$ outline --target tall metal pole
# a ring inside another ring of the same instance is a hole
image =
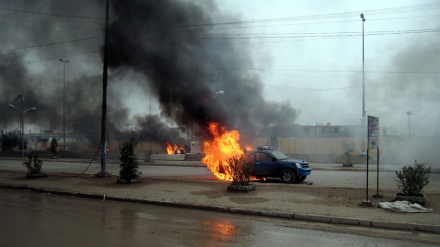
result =
[[[108,72],[107,74],[108,64],[108,30],[109,16],[108,18],[109,10],[109,0],[106,0],[106,18],[105,27],[104,42],[103,75],[103,92],[102,107],[101,130],[101,165],[100,176],[107,174],[106,167],[106,114],[107,108],[106,104],[107,100],[107,80]]]
[[[377,181],[376,184],[377,185],[376,194],[375,194],[371,197],[376,198],[383,198],[383,194],[382,196],[379,192],[379,167],[380,167],[379,165],[380,161],[379,148],[377,148],[377,166],[376,171],[377,175],[376,180]]]
[[[21,113],[20,124],[20,137],[21,149],[22,157],[24,157],[24,114],[29,110],[35,110],[38,108],[34,107],[29,108],[26,110],[24,110],[24,94],[22,95],[18,95],[14,101],[21,101],[21,110],[19,109],[15,106],[11,104],[8,105],[9,107],[14,108],[20,112]]]
[[[365,125],[366,116],[365,107],[365,82],[364,57],[364,25],[365,19],[363,14],[361,14],[362,22],[362,93],[362,114],[363,124]]]
[[[21,141],[22,153],[22,157],[24,157],[24,113],[23,109],[24,105],[24,95],[21,102]]]
[[[66,63],[70,61],[68,60],[58,59],[62,62],[63,62],[64,67],[63,78],[64,89],[63,96],[63,148],[65,151],[66,147],[66,129],[65,120],[66,102],[66,84],[65,79]]]
[[[364,201],[369,201],[369,148],[367,148],[367,159],[366,176],[366,200]]]
[[[65,68],[66,62],[63,62],[63,81],[64,86],[63,99],[63,147],[64,151],[66,148],[66,144],[65,127],[65,116],[66,98],[66,92],[65,75]]]
[[[360,16],[362,20],[362,125],[364,128],[366,124],[366,120],[365,101],[365,79],[364,60],[364,23],[366,19],[365,20],[364,15],[362,12]],[[362,142],[362,151],[364,151],[364,139]]]
[[[368,130],[366,127],[366,120],[365,101],[365,80],[364,59],[364,24],[365,20],[364,15],[362,12],[360,15],[362,22],[362,128]],[[369,199],[368,189],[369,190],[368,186],[369,180],[369,149],[367,146],[366,156],[367,160],[366,161],[367,168],[366,181],[366,197],[365,201],[362,202],[362,205],[370,207],[373,205]],[[362,138],[362,152],[364,152],[365,148],[365,138]]]
[[[411,130],[410,121],[411,115],[413,115],[411,111],[409,111],[406,113],[408,116],[408,137],[412,136],[411,135]]]

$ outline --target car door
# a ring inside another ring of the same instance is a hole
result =
[[[272,176],[272,175],[276,169],[276,166],[274,161],[273,160],[274,158],[268,154],[263,152],[255,152],[255,157],[254,175],[260,177],[268,176]]]

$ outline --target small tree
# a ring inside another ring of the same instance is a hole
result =
[[[13,148],[21,145],[20,142],[19,132],[15,132],[9,132],[2,135],[2,139],[1,146],[2,150],[12,150]]]
[[[398,188],[401,189],[402,193],[409,196],[415,196],[420,195],[424,187],[429,184],[429,179],[428,177],[431,171],[430,167],[425,168],[424,164],[419,163],[418,164],[416,160],[413,166],[405,166],[399,171],[395,171],[397,177],[396,181],[398,182]]]
[[[229,165],[226,168],[227,171],[231,176],[233,180],[232,184],[234,185],[238,185],[245,186],[250,184],[250,180],[254,170],[254,166],[253,163],[248,161],[248,158],[249,154],[245,152],[246,153],[240,156],[235,156],[227,160]]]
[[[44,176],[47,175],[42,173],[41,172],[43,161],[39,159],[38,160],[38,155],[35,155],[29,154],[28,159],[28,161],[21,162],[23,163],[21,164],[27,168],[28,172],[27,176],[29,177],[33,177]]]
[[[55,157],[58,153],[58,147],[59,145],[56,139],[53,137],[50,143],[50,151]]]
[[[342,144],[342,147],[344,151],[344,154],[347,155],[347,163],[351,162],[350,161],[350,153],[354,151],[354,145],[353,141],[349,140],[345,140]]]
[[[121,154],[120,161],[122,162],[120,166],[120,171],[119,175],[118,182],[125,183],[129,183],[133,182],[133,180],[139,179],[141,172],[138,171],[138,167],[139,163],[137,160],[137,157],[134,152],[137,145],[137,142],[133,136],[128,142],[123,143],[122,147],[120,150],[120,156]]]

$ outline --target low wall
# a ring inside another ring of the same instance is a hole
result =
[[[173,155],[165,154],[152,154],[150,157],[150,161],[160,160],[177,161],[181,161],[185,160],[185,154],[171,154]]]
[[[290,157],[298,159],[307,161],[311,163],[343,163],[348,161],[348,159],[347,155],[333,154],[285,154]],[[349,160],[354,163],[366,163],[366,156],[364,155],[350,155]]]

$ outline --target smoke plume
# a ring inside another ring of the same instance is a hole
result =
[[[253,67],[251,51],[243,45],[238,46],[227,40],[210,39],[210,30],[215,26],[208,14],[218,11],[213,2],[206,4],[202,7],[191,2],[181,1],[163,1],[145,4],[134,3],[128,4],[124,1],[118,1],[113,4],[114,21],[110,26],[109,59],[111,68],[130,70],[145,75],[145,80],[138,83],[148,83],[160,101],[162,115],[175,121],[180,125],[186,126],[190,123],[195,123],[204,129],[210,121],[218,122],[228,128],[238,129],[247,138],[253,138],[256,132],[255,127],[263,125],[268,126],[277,124],[281,122],[293,122],[297,111],[287,102],[282,104],[266,102],[263,98],[259,78],[256,74],[235,69],[240,67],[249,68]],[[144,130],[149,128],[149,124],[143,124]],[[224,94],[216,93],[224,90]]]
[[[209,33],[216,26],[210,16],[219,16],[227,20],[240,20],[236,17],[219,11],[213,1],[194,2],[190,1],[111,1],[110,2],[109,49],[109,66],[107,125],[109,136],[119,139],[127,138],[124,131],[128,121],[136,125],[139,139],[163,142],[170,138],[167,128],[170,121],[184,127],[197,126],[204,132],[209,121],[216,121],[230,129],[239,129],[244,141],[250,141],[256,134],[256,129],[261,126],[272,126],[282,123],[294,123],[296,116],[296,111],[289,102],[280,103],[268,102],[262,96],[261,80],[256,73],[239,68],[253,68],[252,52],[243,40],[240,44],[227,39],[216,39]],[[104,28],[105,1],[81,1],[32,2],[26,1],[2,2],[2,7],[29,12],[6,12],[11,16],[15,13],[15,17],[5,20],[1,28],[10,38],[3,40],[0,55],[1,105],[6,106],[11,103],[19,106],[20,102],[12,102],[16,95],[25,94],[24,109],[35,106],[38,110],[26,112],[24,126],[35,126],[33,132],[49,130],[59,133],[63,130],[63,106],[66,105],[66,131],[75,134],[79,140],[88,140],[94,145],[99,144],[102,96],[102,61],[95,58],[100,53],[102,58]],[[149,115],[147,100],[138,103],[138,107],[145,109],[144,113],[129,121],[131,110],[126,102],[138,96],[146,98],[152,96],[159,101],[160,115]],[[19,114],[7,107],[0,107],[3,127],[14,128],[13,123],[18,122]],[[64,66],[66,78],[65,97],[63,80]],[[70,60],[64,63],[58,59]],[[34,13],[29,17],[30,9]],[[200,135],[207,137],[205,132]]]

